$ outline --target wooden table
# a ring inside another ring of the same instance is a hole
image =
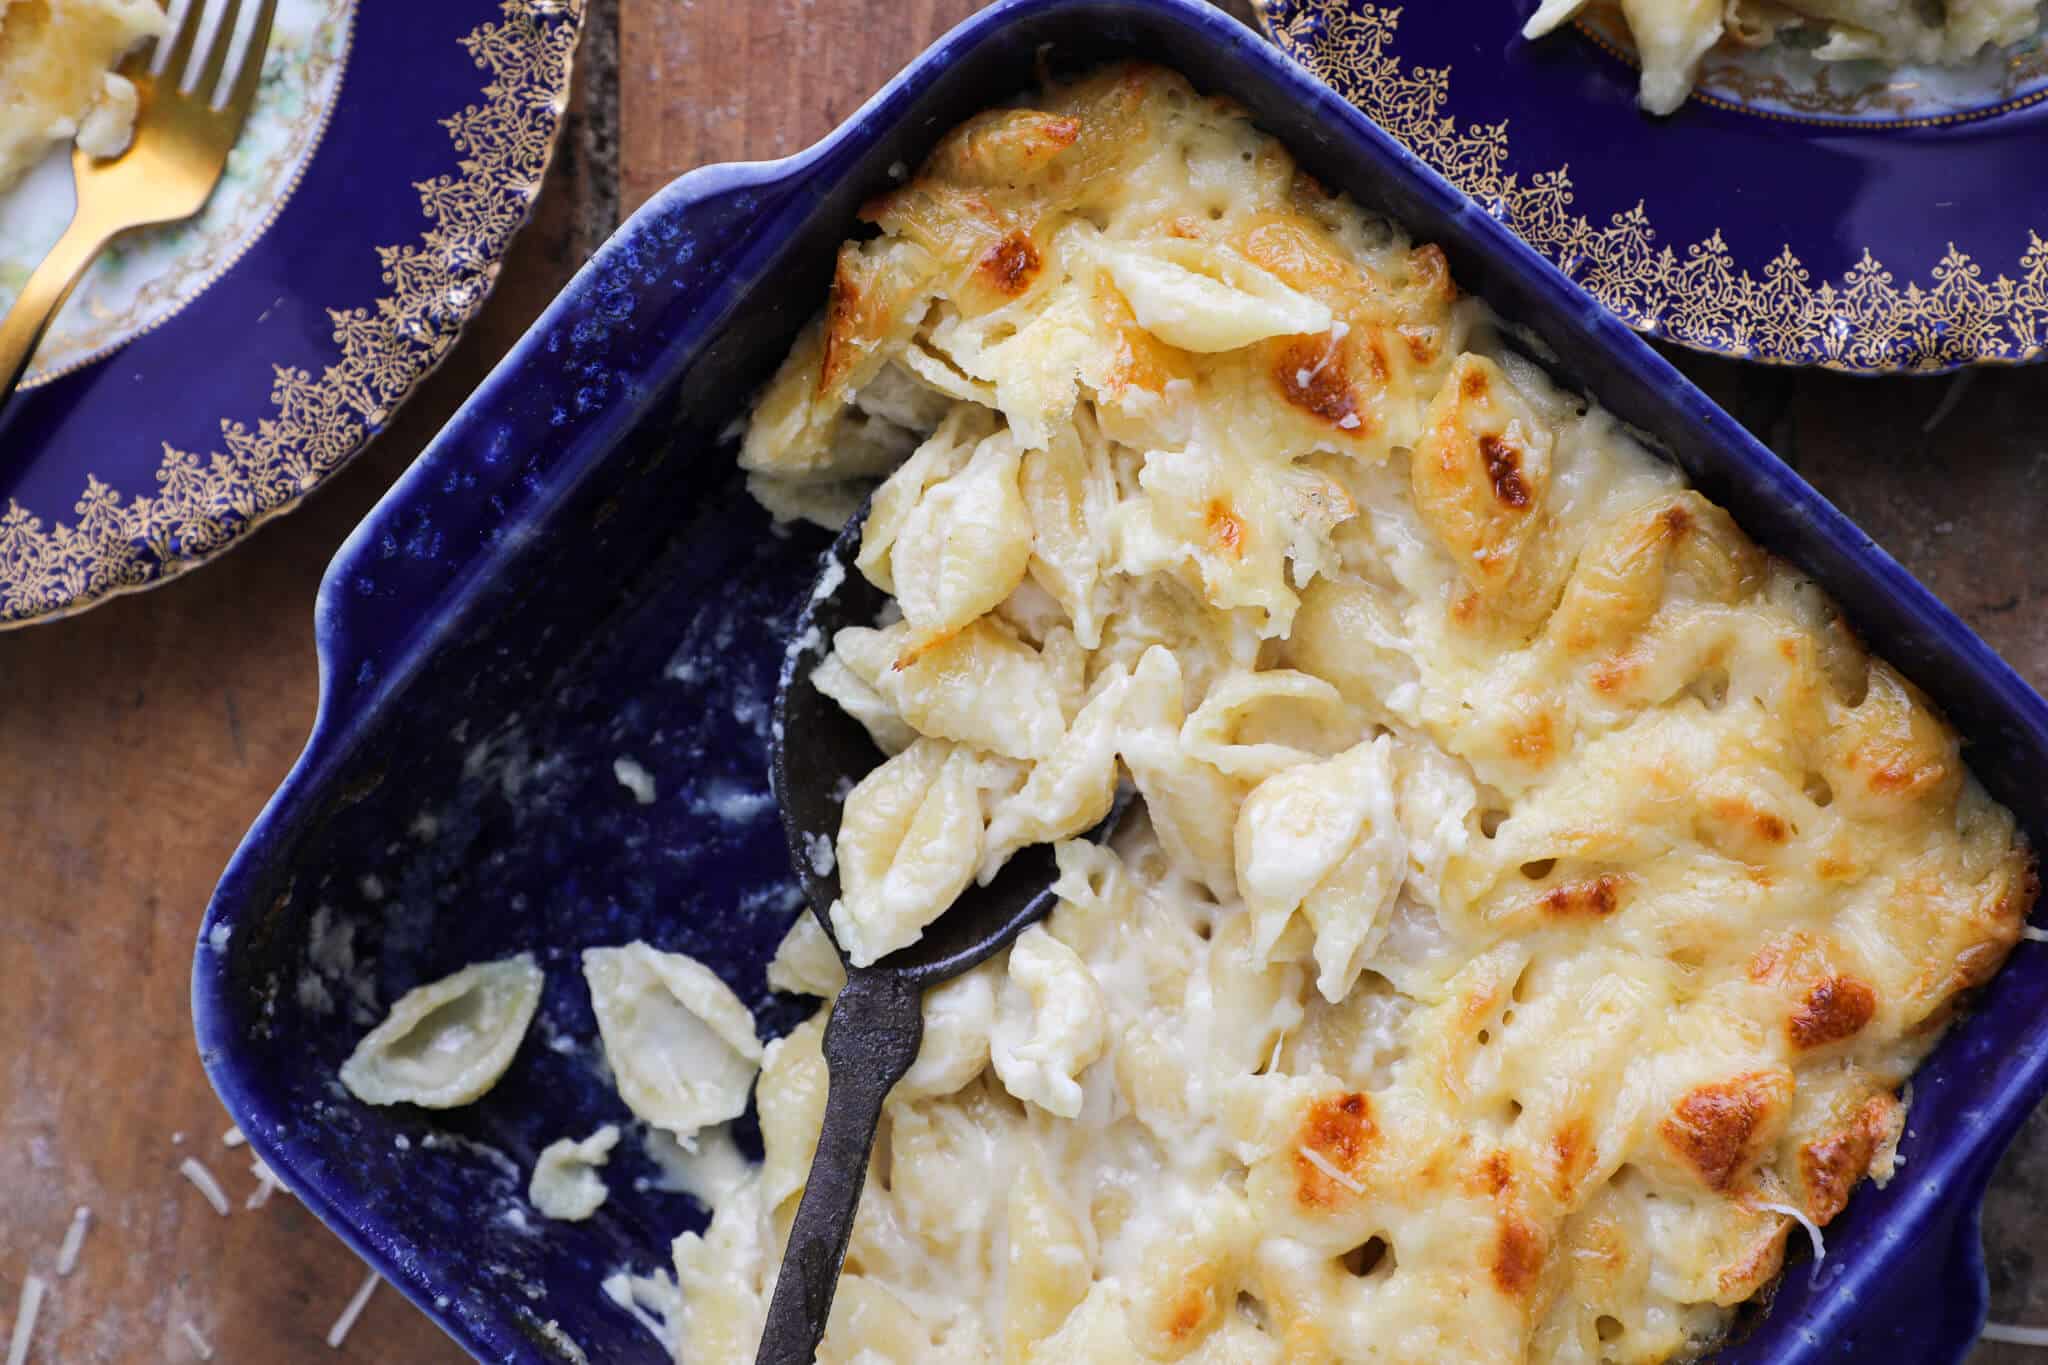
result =
[[[226,857],[296,753],[314,710],[311,606],[318,575],[343,536],[616,221],[674,175],[704,162],[784,155],[827,131],[943,28],[974,7],[973,0],[615,0],[596,0],[566,135],[539,208],[479,323],[383,438],[300,511],[206,570],[70,620],[0,637],[0,1067],[0,1322],[10,1322],[24,1273],[48,1271],[74,1205],[96,1214],[78,1269],[45,1305],[32,1362],[193,1360],[180,1325],[189,1322],[227,1363],[331,1359],[456,1363],[463,1355],[390,1289],[375,1296],[341,1352],[327,1352],[322,1338],[363,1276],[356,1259],[287,1196],[245,1212],[246,1162],[218,1145],[226,1120],[199,1067],[188,1023],[188,967],[200,914]],[[2048,368],[1930,381],[1860,381],[1679,358],[1688,371],[1952,604],[2036,685],[2048,684]],[[2038,1115],[2002,1171],[1987,1212],[1995,1317],[2048,1324],[2048,1265],[2035,1267],[2037,1213],[2048,1190],[2048,1121]],[[223,1220],[174,1172],[189,1153],[216,1170],[239,1207]],[[1976,1365],[2034,1360],[2019,1348],[1980,1348]]]

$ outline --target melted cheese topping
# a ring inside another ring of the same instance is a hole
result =
[[[880,476],[859,568],[895,595],[900,617],[842,634],[818,679],[893,755],[847,798],[834,926],[857,960],[914,940],[964,886],[1027,842],[1057,841],[1059,908],[1003,955],[929,994],[923,1054],[890,1102],[821,1358],[826,1361],[1653,1361],[1702,1350],[1779,1267],[1791,1228],[1832,1219],[1863,1175],[1888,1176],[1904,1113],[1896,1094],[1964,989],[1997,970],[2034,896],[2032,863],[2009,818],[1963,770],[1955,736],[1904,678],[1863,652],[1822,595],[1589,405],[1498,345],[1434,252],[1321,189],[1235,108],[1156,68],[1118,67],[969,121],[904,185],[866,208],[880,235],[843,248],[829,302],[759,401],[742,458],[771,507],[839,504]],[[824,1112],[823,1014],[768,1047],[757,1093],[766,1160],[677,1250],[684,1361],[749,1359]],[[807,916],[776,959],[777,982],[828,997],[844,981]],[[1109,849],[1078,841],[1126,773],[1144,799]]]
[[[1617,0],[1641,59],[1639,103],[1651,113],[1669,114],[1690,95],[1701,57],[1723,40],[1756,47],[1794,30],[1814,40],[1811,51],[1820,60],[1872,60],[1896,64],[1957,65],[1972,62],[1985,47],[2008,46],[2036,35],[2042,19],[2040,0],[1946,0],[1930,5],[1919,0]],[[1567,22],[1594,0],[1543,0],[1522,31],[1526,38],[1538,38]]]
[[[136,89],[112,69],[134,45],[165,30],[164,12],[151,0],[0,0],[0,190],[5,190],[57,141],[74,138],[94,156],[116,156],[127,147],[136,109]]]

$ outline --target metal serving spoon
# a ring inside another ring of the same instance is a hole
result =
[[[824,1334],[885,1098],[917,1058],[923,1031],[921,1003],[924,990],[959,975],[1001,950],[1055,905],[1056,864],[1049,845],[1035,845],[1018,852],[987,887],[970,886],[918,941],[863,969],[847,964],[847,983],[835,999],[822,1039],[829,1089],[820,1137],[772,1299],[755,1365],[810,1365]],[[823,871],[810,854],[817,838],[837,839],[845,790],[883,760],[864,728],[810,683],[811,675],[841,627],[874,624],[886,598],[854,566],[868,509],[860,508],[826,554],[818,584],[799,619],[780,674],[771,749],[771,776],[793,862],[811,909],[831,937],[828,909],[840,892],[836,863]],[[1110,813],[1087,837],[1105,838],[1130,802],[1122,787]]]

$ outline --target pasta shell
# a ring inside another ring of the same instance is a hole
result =
[[[763,1054],[750,1012],[714,972],[685,954],[657,950],[640,941],[620,947],[587,949],[582,956],[605,1052],[621,1096],[637,1116],[686,1140],[702,1128],[741,1115]]]
[[[487,1092],[510,1066],[537,1007],[545,978],[529,953],[498,961],[474,965],[404,994],[383,1021],[363,1038],[339,1072],[342,1082],[355,1096],[370,1104],[410,1103],[429,1108],[451,1108],[471,1103]]]

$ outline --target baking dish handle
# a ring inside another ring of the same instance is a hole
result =
[[[714,339],[773,235],[771,221],[800,198],[811,179],[810,167],[795,161],[707,166],[670,183],[620,227],[485,379],[339,548],[323,577],[315,610],[323,715],[354,713],[420,653],[421,637],[459,620],[470,597],[528,542],[539,512],[604,459],[623,431],[647,417],[666,389],[657,377],[677,372]]]

